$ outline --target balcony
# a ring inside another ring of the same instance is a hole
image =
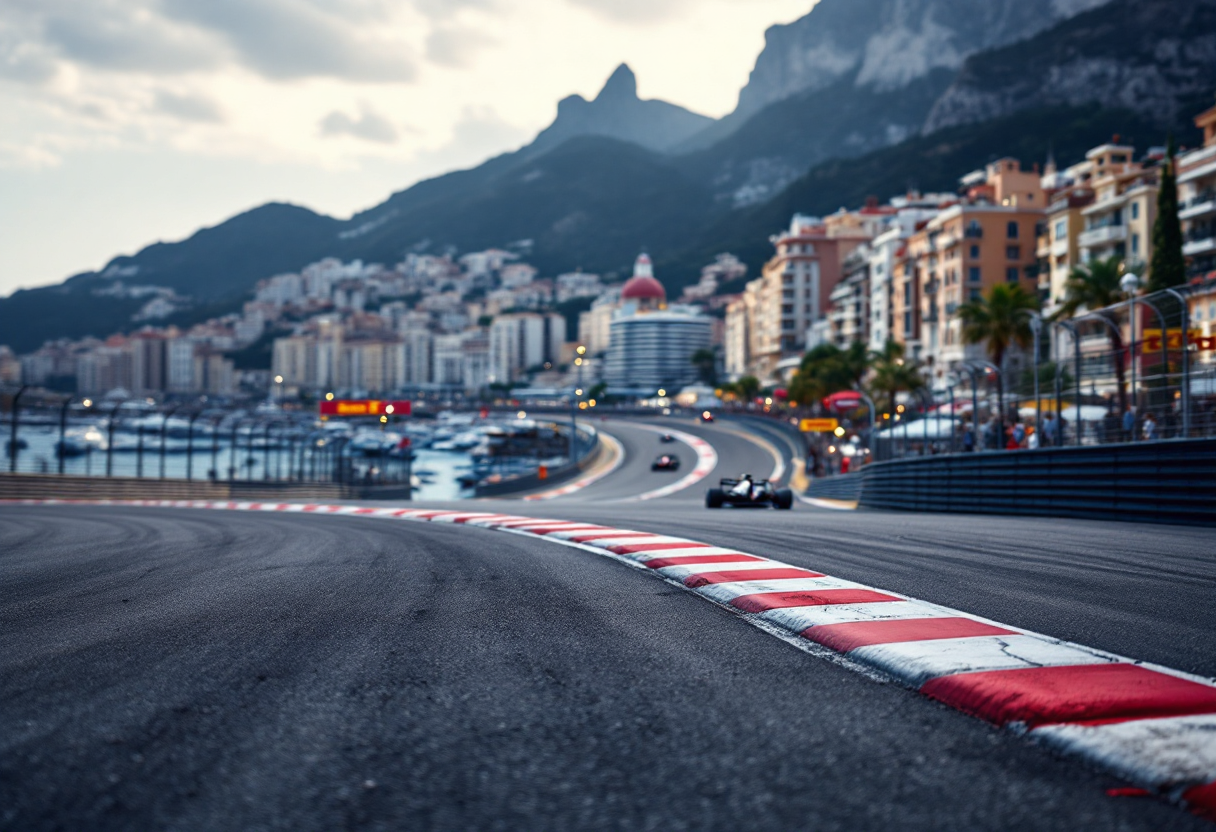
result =
[[[970,239],[983,239],[983,228],[979,226],[974,227],[969,227],[964,230],[964,237]]]
[[[940,285],[940,281],[936,280],[933,280],[926,283],[923,288],[923,293],[926,295],[934,295],[939,291]]]
[[[1192,257],[1208,253],[1216,250],[1216,226],[1209,225],[1190,229],[1184,235],[1183,255],[1187,257]]]
[[[1216,213],[1216,189],[1205,189],[1186,202],[1179,212],[1179,219],[1188,220]]]
[[[1083,232],[1079,235],[1078,242],[1081,247],[1093,247],[1126,240],[1127,236],[1126,226],[1109,224],[1102,226],[1094,227]]]
[[[1050,257],[1059,258],[1067,256],[1069,252],[1069,241],[1067,237],[1055,240],[1050,247]]]

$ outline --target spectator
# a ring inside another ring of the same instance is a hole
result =
[[[963,429],[963,435],[962,439],[963,451],[969,453],[975,451],[975,435],[971,423],[967,423]]]
[[[1027,434],[1026,427],[1022,422],[1018,421],[1013,426],[1012,431],[1013,437],[1018,447],[1023,447]]]
[[[1147,412],[1144,418],[1142,431],[1144,440],[1149,441],[1153,440],[1157,438],[1157,422],[1152,412]]]
[[[1122,425],[1123,429],[1124,441],[1130,442],[1135,440],[1134,434],[1136,422],[1136,418],[1134,408],[1130,407],[1124,412]]]
[[[1044,415],[1044,420],[1042,428],[1042,437],[1040,441],[1043,447],[1050,447],[1058,445],[1058,434],[1059,426],[1053,414],[1049,412]]]
[[[1118,416],[1114,407],[1109,407],[1103,419],[1102,426],[1103,433],[1102,440],[1103,443],[1112,443],[1118,441],[1120,425]]]

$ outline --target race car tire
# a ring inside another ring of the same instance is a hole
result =
[[[715,488],[708,491],[706,495],[706,507],[712,509],[717,509],[722,507],[724,501],[721,489]]]
[[[778,489],[775,495],[775,505],[777,509],[784,510],[788,510],[792,508],[794,498],[791,489]]]

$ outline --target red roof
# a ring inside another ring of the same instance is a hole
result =
[[[657,279],[647,276],[635,276],[626,282],[621,292],[621,299],[626,300],[635,300],[652,299],[663,301],[667,298],[664,287]]]

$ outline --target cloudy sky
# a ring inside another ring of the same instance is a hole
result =
[[[662,98],[715,117],[730,111],[761,47],[766,27],[805,15],[815,0],[0,0],[0,293],[53,282],[159,239],[172,240],[268,200],[292,201],[342,218],[421,178],[477,162],[525,143],[552,119],[558,99],[573,92],[592,97],[618,63],[627,61],[637,73],[641,97]]]

